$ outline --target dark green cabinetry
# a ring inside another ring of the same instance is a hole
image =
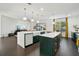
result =
[[[39,42],[39,36],[37,35],[38,36],[33,36],[33,43]]]
[[[43,56],[50,56],[55,55],[59,47],[60,43],[60,35],[59,35],[54,38],[50,38],[41,36],[39,37],[40,41],[40,55]]]

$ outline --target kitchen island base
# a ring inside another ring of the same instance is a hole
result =
[[[43,56],[52,56],[56,55],[56,51],[57,52],[60,45],[60,39],[61,35],[59,34],[53,38],[44,36],[40,36],[39,40],[40,38],[40,55]],[[51,35],[52,35],[52,34],[51,33]]]

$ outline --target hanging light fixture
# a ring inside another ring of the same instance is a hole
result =
[[[34,19],[31,19],[32,22],[34,22]]]
[[[23,17],[23,20],[27,20],[27,18],[25,17]]]
[[[44,8],[40,8],[41,11],[44,11]]]
[[[36,22],[39,23],[39,21]]]
[[[33,15],[33,10],[32,12],[32,17],[31,22],[34,22]]]
[[[40,23],[39,20],[40,16],[39,18],[39,14],[37,14],[38,20],[37,19],[36,23]]]
[[[26,13],[26,8],[24,8],[24,15],[23,20],[27,20]]]

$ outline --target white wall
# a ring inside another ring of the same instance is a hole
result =
[[[41,18],[40,23],[45,23],[46,25],[46,30],[49,31],[53,31],[53,21],[49,19],[42,19]]]
[[[68,18],[68,30],[69,32],[68,37],[71,37],[71,32],[75,31],[74,30],[73,24],[74,25],[78,25],[79,27],[79,15],[75,15]],[[51,30],[53,30],[52,27],[53,29],[52,22],[50,20],[46,20],[47,22],[47,30],[53,31]],[[61,18],[63,17],[59,17]],[[60,19],[60,20],[61,20],[62,19]]]
[[[1,15],[0,17],[0,38],[1,36]]]
[[[75,31],[74,30],[73,24],[74,25],[78,25],[79,27],[79,15],[75,15],[68,18],[68,30],[69,32],[68,37],[72,38],[71,37],[71,32]]]
[[[46,30],[49,31],[53,31],[53,23],[52,25],[53,21],[49,20],[46,21],[46,27],[47,25]]]
[[[68,30],[69,32],[68,37],[71,37],[71,32],[75,31],[74,30],[73,24],[74,25],[78,25],[79,27],[79,15],[75,15],[73,16],[68,18]],[[52,22],[51,20],[45,20],[42,22],[45,22],[47,26],[47,30],[49,31],[53,31],[53,27]]]
[[[30,30],[31,28],[31,23],[23,20],[18,20],[17,25],[20,24],[24,25],[27,30]]]
[[[2,34],[2,36],[7,36],[8,34],[9,33],[14,32],[16,29],[16,25],[19,24],[24,24],[27,28],[28,30],[31,29],[32,26],[30,25],[32,24],[25,21],[21,20],[10,17],[2,15],[0,17],[0,38]],[[68,22],[69,36],[70,38],[71,36],[71,32],[74,31],[73,25],[77,25],[75,24],[79,25],[79,15],[75,16],[69,17]],[[47,31],[53,31],[53,25],[51,20],[49,19],[44,19],[40,20],[40,23],[46,23],[46,24],[47,28],[46,26]],[[36,22],[32,23],[35,24],[35,23]]]
[[[73,16],[68,18],[68,25],[69,33],[69,37],[71,37],[71,32],[75,31],[74,30],[73,24],[74,25],[78,25],[79,27],[79,15],[75,16]]]
[[[1,15],[1,32],[2,38],[4,36],[8,36],[8,33],[14,32],[16,29],[16,27],[17,19],[12,18],[7,16]]]
[[[9,33],[14,33],[14,32],[17,28],[18,23],[19,24],[21,24],[27,27],[26,28],[28,31],[31,27],[30,23],[29,22],[18,19],[13,18],[8,16],[2,15],[0,17],[1,17],[0,21],[1,19],[0,23],[1,21],[0,26],[1,28],[0,29],[1,33],[0,31],[1,36],[0,34],[1,37],[6,36],[4,37],[8,36]]]

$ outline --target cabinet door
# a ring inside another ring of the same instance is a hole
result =
[[[25,37],[25,44],[26,46],[32,44],[33,42],[33,34],[29,33],[31,34],[26,34]]]
[[[57,38],[58,40],[57,44],[58,42],[58,49],[60,45],[60,36],[61,38],[60,34]]]
[[[51,56],[55,54],[53,53],[54,51],[54,43],[53,39],[45,37],[40,37],[40,55],[45,56]]]
[[[33,43],[39,42],[39,40],[38,36],[33,36]]]

